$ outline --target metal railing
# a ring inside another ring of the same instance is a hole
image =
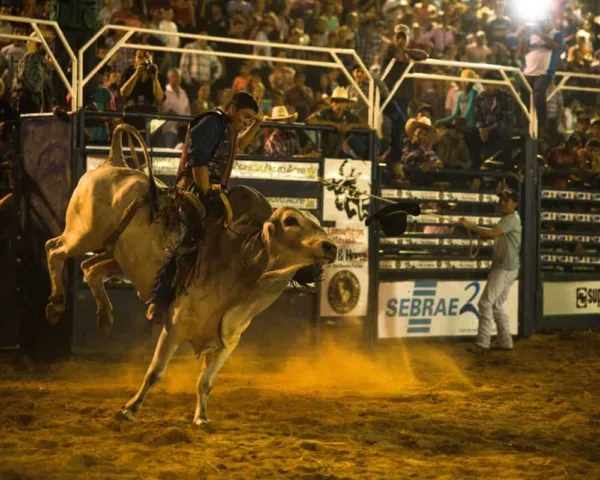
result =
[[[354,49],[327,48],[247,40],[174,32],[160,31],[161,36],[172,36],[183,39],[196,40],[204,40],[208,42],[273,48],[281,50],[288,50],[310,53],[324,53],[329,55],[333,61],[328,62],[278,57],[267,55],[261,55],[237,53],[215,50],[204,50],[195,48],[167,47],[138,44],[128,42],[135,33],[155,35],[159,32],[151,29],[112,25],[105,25],[78,51],[79,61],[79,107],[82,107],[83,88],[90,80],[110,59],[118,50],[124,48],[164,52],[201,55],[208,55],[218,57],[277,62],[333,69],[340,69],[368,107],[369,111],[368,118],[369,125],[373,127],[373,105],[375,93],[374,79],[366,66]],[[125,33],[88,75],[84,76],[83,71],[83,55],[97,39],[107,31],[121,31]],[[340,58],[340,55],[350,55],[356,65],[357,63],[369,79],[368,94],[364,93]]]
[[[497,85],[507,87],[515,100],[522,110],[529,123],[529,133],[533,138],[537,138],[537,119],[533,99],[532,90],[522,71],[515,67],[497,65],[481,63],[472,63],[431,59],[418,62],[411,60],[407,67],[391,89],[387,98],[381,104],[379,88],[376,93],[375,104],[377,108],[375,126],[380,123],[384,109],[394,97],[401,85],[408,79],[448,81]],[[494,80],[463,78],[453,75],[444,75],[425,73],[418,73],[413,71],[416,65],[462,68],[499,71],[504,80]],[[521,80],[530,97],[530,107],[526,107],[507,74],[514,74]],[[392,59],[387,66],[382,75],[381,80],[385,80],[396,63],[396,59]]]

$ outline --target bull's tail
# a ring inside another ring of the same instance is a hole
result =
[[[127,124],[120,124],[115,128],[108,157],[102,165],[117,167],[128,167],[124,159],[122,144],[122,137],[123,133],[127,133],[128,145],[137,170],[144,171],[143,166],[140,162],[134,144],[133,139],[137,140],[142,148],[145,162],[144,163],[148,168],[149,186],[150,218],[150,222],[154,220],[154,215],[158,210],[158,193],[153,174],[152,161],[151,157],[148,153],[147,147],[142,136],[136,128]]]

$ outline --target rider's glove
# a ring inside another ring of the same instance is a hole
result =
[[[203,204],[205,208],[207,217],[215,219],[219,219],[225,216],[226,211],[225,206],[222,199],[220,190],[213,189],[209,189],[201,198]]]

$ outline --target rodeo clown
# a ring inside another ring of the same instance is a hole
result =
[[[222,110],[218,109],[200,114],[189,123],[177,175],[177,186],[180,191],[192,192],[198,197],[204,208],[206,217],[214,219],[222,219],[226,213],[226,208],[223,198],[232,169],[236,154],[243,151],[254,139],[263,120],[263,116],[254,97],[244,91],[234,94],[231,102]],[[191,269],[199,246],[204,238],[204,218],[199,218],[194,208],[184,205],[180,210],[181,216],[180,237],[175,247],[167,256],[153,287],[146,316],[150,320],[162,324],[171,303],[189,282],[189,272],[180,271]]]
[[[498,206],[502,217],[499,223],[492,228],[481,228],[461,217],[460,221],[461,225],[485,239],[494,239],[492,266],[486,284],[479,301],[479,307],[480,315],[477,335],[474,344],[468,349],[474,353],[485,353],[490,347],[503,350],[510,350],[514,347],[509,327],[509,318],[503,305],[507,299],[512,285],[519,276],[521,239],[521,220],[517,211],[518,207],[518,193],[511,189],[506,188],[498,194],[499,198]],[[497,339],[490,345],[492,326],[495,321],[497,329]]]

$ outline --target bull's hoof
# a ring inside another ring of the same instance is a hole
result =
[[[134,421],[136,418],[137,414],[132,411],[131,409],[124,407],[117,413],[116,419],[121,420]]]
[[[104,308],[102,309],[98,309],[97,314],[97,324],[99,329],[104,335],[108,335],[112,327],[113,323],[113,319],[114,319],[112,310]]]
[[[65,310],[65,304],[57,304],[49,302],[46,307],[46,317],[49,323],[54,326],[58,323],[62,316]]]
[[[213,428],[213,425],[211,421],[207,418],[203,418],[197,417],[198,418],[194,418],[193,422],[195,425],[200,426],[206,428]]]

